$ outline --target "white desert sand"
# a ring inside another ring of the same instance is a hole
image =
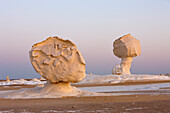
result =
[[[81,82],[77,83],[72,83],[72,85],[81,86],[87,86],[91,85],[93,86],[102,85],[100,86],[107,85],[116,85],[122,83],[122,84],[131,83],[139,83],[139,84],[143,82],[146,83],[152,82],[150,83],[157,82],[163,82],[170,81],[170,76],[160,75],[147,75],[149,74],[141,75],[140,74],[138,75],[133,74],[129,75],[96,75],[92,74],[94,75],[87,74],[85,80],[84,78]],[[2,81],[0,82],[0,86],[11,85],[22,85],[20,84],[27,85],[33,85],[44,84],[48,82],[43,79],[42,81],[38,81],[28,80],[21,79],[17,80],[12,80],[8,82],[6,81]]]
[[[124,90],[123,91],[133,90],[134,91],[147,90],[145,89],[150,90],[156,89],[155,90],[166,87],[169,87],[170,78],[169,76],[151,75],[86,75],[86,77],[82,82],[71,84],[75,86],[72,86],[68,83],[67,87],[63,86],[65,83],[50,84],[52,83],[45,81],[35,81],[29,80],[31,81],[19,79],[21,80],[12,80],[9,82],[4,81],[0,83],[1,86],[12,85],[24,85],[22,84],[29,85],[37,85],[37,87],[33,88],[22,89],[18,90],[19,89],[15,90],[10,91],[10,90],[4,92],[0,90],[0,97],[3,98],[30,98],[60,98],[70,96],[80,97],[95,96],[105,96],[122,95],[122,93],[118,93],[114,94],[115,93],[110,94],[100,93],[93,93],[88,91],[99,92],[104,92],[109,91],[111,92]],[[124,93],[125,96],[128,93]],[[159,83],[157,84],[152,84],[154,83]],[[44,84],[46,84],[44,87],[43,83]],[[100,86],[101,87],[96,87],[96,86]],[[41,85],[41,86],[38,84],[43,84]],[[77,88],[75,87],[79,87],[79,89]],[[118,85],[121,84],[121,86]],[[84,90],[86,91],[81,91]]]

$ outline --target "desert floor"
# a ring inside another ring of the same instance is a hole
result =
[[[129,95],[109,96],[105,96],[85,97],[69,97],[50,99],[0,99],[0,113],[55,113],[53,112],[60,113],[111,113],[161,113],[170,113],[170,91],[169,93],[170,86],[163,88],[168,90],[146,91],[141,91],[144,93],[140,94]],[[22,88],[30,88],[35,86],[17,85],[19,86],[2,86],[0,87],[0,91],[14,90]],[[140,91],[135,91],[138,92],[142,92]],[[118,92],[113,92],[116,93],[120,93]]]

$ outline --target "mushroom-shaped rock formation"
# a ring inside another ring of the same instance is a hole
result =
[[[133,57],[135,57],[141,54],[141,50],[140,41],[135,38],[129,34],[125,35],[114,41],[113,46],[114,47],[113,51],[116,56],[120,58],[121,58],[121,65],[120,65],[122,70],[122,74],[131,74],[130,72],[131,62],[133,61]]]
[[[85,61],[82,56],[75,44],[68,40],[64,40],[60,38],[56,37],[50,37],[44,41],[33,45],[33,46],[30,52],[30,59],[33,66],[36,71],[43,77],[48,80],[49,84],[57,85],[57,87],[60,87],[59,85],[63,85],[61,87],[63,87],[63,90],[59,88],[58,92],[62,92],[66,91],[66,93],[71,90],[71,89],[70,82],[75,83],[80,81],[85,78],[86,74],[85,73]],[[65,90],[66,88],[67,86],[70,90]],[[65,84],[65,89],[64,87]]]

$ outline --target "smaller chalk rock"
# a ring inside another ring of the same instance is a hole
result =
[[[113,67],[112,74],[115,75],[121,75],[123,73],[122,69],[120,65],[117,65]]]
[[[131,62],[133,61],[133,57],[135,57],[141,54],[141,50],[140,41],[135,38],[129,34],[128,34],[126,35],[125,35],[114,41],[113,46],[114,47],[113,51],[116,56],[120,58],[121,58],[121,65],[120,65],[122,69],[123,73],[121,74],[131,74],[130,72]]]

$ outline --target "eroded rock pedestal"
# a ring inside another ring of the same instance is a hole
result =
[[[141,54],[141,50],[140,41],[135,38],[129,34],[125,35],[114,41],[113,46],[114,47],[113,51],[116,56],[120,58],[121,58],[121,62],[120,66],[114,67],[112,71],[112,74],[131,74],[130,70],[131,66],[131,62],[133,61],[133,57],[135,57]],[[118,70],[120,71],[117,71]]]

